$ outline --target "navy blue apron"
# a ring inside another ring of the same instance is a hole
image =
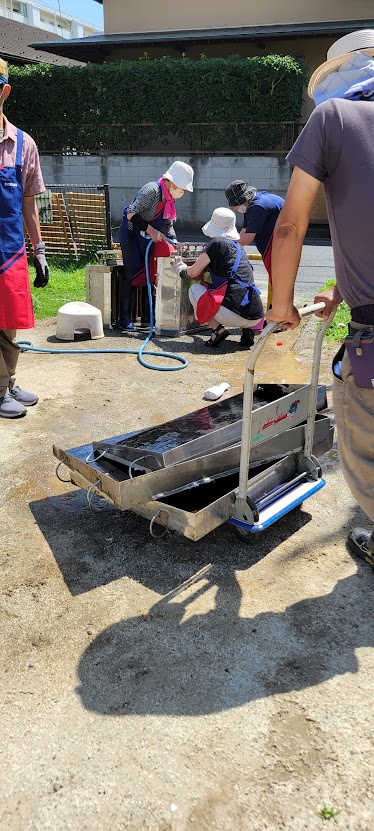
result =
[[[134,227],[131,231],[128,226],[127,214],[130,206],[125,206],[120,231],[120,242],[122,251],[127,244],[126,270],[127,276],[130,280],[132,286],[146,286],[145,263],[145,255],[149,239],[145,237],[145,233]],[[159,231],[163,233],[165,203],[162,199],[162,192],[160,184],[159,186],[159,200],[154,218],[147,223]],[[150,278],[151,284],[156,280],[156,270],[150,268]]]
[[[196,316],[199,322],[204,324],[213,318],[224,301],[228,285],[230,280],[240,287],[245,287],[247,291],[240,304],[242,308],[236,309],[232,308],[231,310],[246,319],[245,309],[250,305],[253,293],[261,294],[254,284],[249,285],[240,280],[236,276],[240,261],[242,256],[246,256],[245,252],[239,243],[233,241],[237,251],[236,257],[232,268],[229,277],[224,277],[217,275],[208,267],[212,284],[206,284],[207,291],[199,298],[196,308]]]

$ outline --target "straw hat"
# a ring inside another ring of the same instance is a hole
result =
[[[223,208],[218,208],[213,211],[210,221],[205,224],[202,228],[203,233],[211,238],[222,237],[234,240],[239,239],[239,234],[236,228],[236,220],[235,213],[228,208],[221,207]]]
[[[313,99],[313,92],[329,74],[339,69],[350,56],[353,52],[360,51],[374,57],[374,29],[368,29],[366,30],[360,30],[346,35],[337,40],[330,48],[327,53],[327,60],[316,69],[312,75],[308,87],[308,94]]]

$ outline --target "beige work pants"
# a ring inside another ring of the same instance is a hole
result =
[[[14,342],[16,335],[16,330],[9,329],[7,330],[0,330],[0,398],[4,396],[14,385],[15,381],[15,373],[18,359],[20,352],[20,348]]]
[[[333,393],[333,399],[338,438],[339,453],[344,477],[353,495],[360,506],[370,519],[374,522],[374,389],[362,389],[355,385],[347,352],[345,352],[342,363],[341,374],[343,381],[334,376]]]

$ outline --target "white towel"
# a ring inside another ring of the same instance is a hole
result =
[[[220,385],[212,387],[206,390],[203,396],[204,399],[209,400],[217,400],[230,388],[230,384],[226,382],[222,382]]]
[[[332,98],[341,98],[352,99],[367,95],[369,97],[374,91],[374,59],[368,55],[358,51],[352,54],[338,70],[329,74],[314,91],[313,96],[316,106]]]

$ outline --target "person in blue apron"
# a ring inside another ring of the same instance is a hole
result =
[[[174,224],[177,215],[175,201],[183,196],[186,191],[193,192],[193,169],[185,162],[175,161],[160,179],[145,185],[140,189],[130,204],[125,207],[120,232],[120,241],[123,259],[124,270],[120,293],[120,304],[119,325],[124,334],[136,334],[136,327],[132,320],[132,310],[133,288],[142,286],[142,310],[141,323],[146,326],[149,322],[150,314],[145,267],[145,254],[150,237],[155,244],[151,250],[149,262],[150,282],[154,284],[156,277],[156,258],[162,256],[168,257],[174,249],[165,238],[176,239]]]
[[[271,307],[272,297],[272,277],[271,266],[273,235],[275,225],[285,200],[278,195],[258,190],[247,182],[240,180],[234,180],[225,191],[225,194],[230,208],[244,216],[243,228],[240,233],[240,243],[244,246],[254,244],[261,255],[268,275],[268,294],[267,307]]]
[[[24,221],[34,249],[34,263],[37,275],[34,283],[35,287],[43,287],[47,284],[49,276],[48,266],[45,257],[45,247],[41,239],[38,211],[34,196],[44,190],[37,149],[32,137],[18,129],[5,118],[1,110],[12,89],[8,83],[8,72],[6,63],[0,59],[0,269],[0,418],[16,418],[26,415],[26,407],[36,404],[39,396],[21,389],[15,382],[15,375],[20,349],[15,342],[17,329],[28,329],[34,326],[34,320],[23,226]]]
[[[262,318],[264,314],[260,293],[254,283],[252,267],[243,248],[238,241],[239,234],[236,228],[234,212],[226,208],[217,208],[213,213],[210,221],[203,226],[202,230],[205,235],[212,238],[193,265],[188,266],[178,257],[172,265],[174,271],[182,278],[189,278],[200,282],[190,286],[189,295],[197,320],[202,324],[208,324],[212,331],[207,343],[209,347],[217,348],[228,337],[230,328],[242,329],[241,344],[250,348],[254,341],[253,328]]]

